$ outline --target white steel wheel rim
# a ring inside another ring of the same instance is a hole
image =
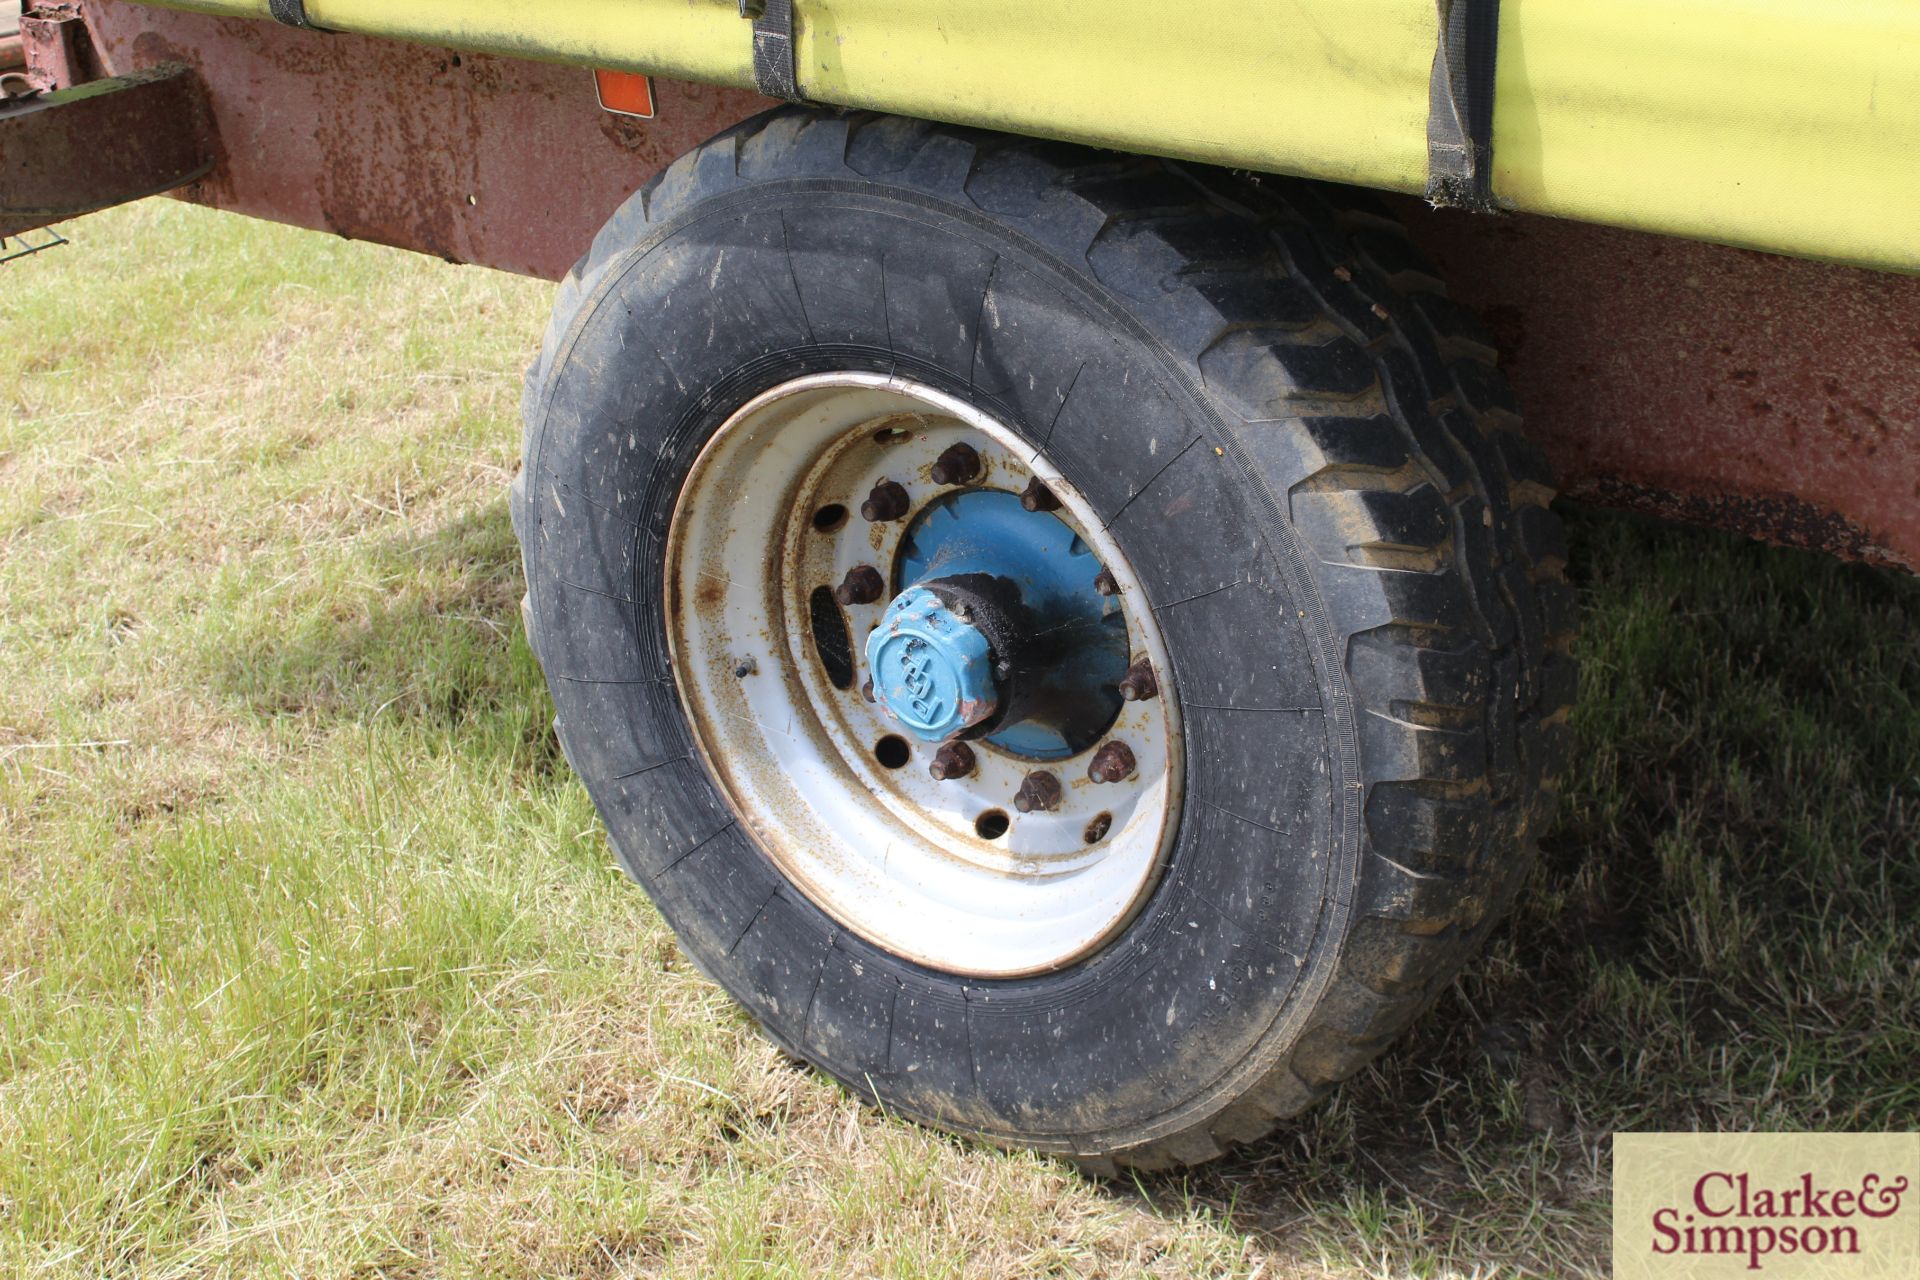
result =
[[[1177,827],[1182,769],[1179,720],[1164,643],[1138,580],[1090,506],[1036,449],[968,403],[897,376],[848,372],[797,378],[753,398],[725,421],[696,458],[677,498],[668,539],[663,591],[675,683],[703,759],[743,827],[790,881],[840,924],[882,948],[931,968],[972,976],[1011,977],[1057,970],[1092,954],[1124,927],[1153,887]],[[1153,698],[1125,702],[1102,742],[1119,738],[1135,753],[1136,771],[1124,782],[1094,783],[1087,772],[1094,746],[1062,761],[1035,762],[974,741],[976,767],[966,779],[937,781],[927,771],[937,745],[915,739],[860,692],[867,673],[862,644],[890,597],[840,608],[853,650],[851,687],[835,687],[816,642],[808,602],[817,588],[834,586],[857,563],[875,564],[886,575],[911,518],[869,523],[857,513],[861,500],[882,477],[906,487],[915,511],[948,489],[927,475],[940,450],[963,439],[976,447],[986,467],[973,486],[1018,491],[1036,477],[1060,499],[1060,517],[1089,549],[1089,575],[1104,565],[1118,584],[1132,658],[1147,657],[1162,686]],[[1064,794],[1053,812],[1019,813],[1013,803],[1022,778],[1035,767],[1055,772]],[[911,757],[898,768],[881,763],[875,746],[887,737],[905,740]],[[814,516],[837,504],[845,521],[823,531]],[[990,837],[994,812],[1008,820],[1004,833]]]

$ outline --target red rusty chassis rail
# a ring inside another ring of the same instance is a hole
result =
[[[1415,238],[1439,260],[1456,295],[1480,311],[1499,342],[1532,435],[1548,449],[1568,494],[1884,564],[1920,569],[1920,280],[1539,218],[1440,214],[1403,202]],[[769,103],[735,90],[661,81],[656,120],[640,122],[601,112],[587,71],[163,10],[112,0],[85,0],[84,10],[107,69],[119,73],[169,60],[195,67],[206,84],[221,143],[215,171],[177,194],[203,204],[547,278],[563,275],[617,203],[683,150]]]
[[[210,172],[214,162],[207,110],[198,78],[178,64],[162,64],[120,77],[100,79],[0,106],[0,237],[12,236],[70,217],[163,192]]]

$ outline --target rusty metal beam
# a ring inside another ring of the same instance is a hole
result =
[[[34,88],[43,91],[68,88],[102,78],[106,72],[93,48],[88,30],[76,3],[36,4],[23,10],[19,22],[19,33],[24,61]]]
[[[203,92],[196,76],[182,64],[165,64],[10,103],[0,109],[0,236],[10,236],[84,213],[172,189],[207,174],[214,165],[213,137]]]

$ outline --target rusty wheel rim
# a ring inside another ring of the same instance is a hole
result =
[[[1038,450],[975,406],[915,382],[874,373],[815,374],[776,386],[736,409],[705,445],[680,489],[669,534],[664,589],[674,681],[700,754],[744,828],[791,882],[836,921],[887,950],[935,969],[974,976],[1011,977],[1060,969],[1091,955],[1126,926],[1156,881],[1177,828],[1183,769],[1178,707],[1163,639],[1136,576],[1088,503]],[[984,741],[920,742],[864,691],[870,681],[862,644],[897,590],[892,569],[913,515],[948,491],[941,460],[964,443],[980,460],[969,486],[1015,493],[1043,484],[1123,615],[1132,664],[1121,709],[1100,739],[1070,757],[1036,762]]]

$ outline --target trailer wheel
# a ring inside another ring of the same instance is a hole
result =
[[[1516,419],[1487,342],[1380,208],[1354,193],[896,119],[780,108],[684,156],[617,213],[567,280],[527,388],[525,464],[511,503],[528,581],[527,626],[556,702],[558,733],[625,862],[700,964],[782,1045],[866,1096],[933,1125],[1071,1156],[1098,1170],[1200,1161],[1306,1107],[1379,1053],[1472,955],[1512,893],[1555,790],[1573,681],[1570,602],[1548,480]]]

